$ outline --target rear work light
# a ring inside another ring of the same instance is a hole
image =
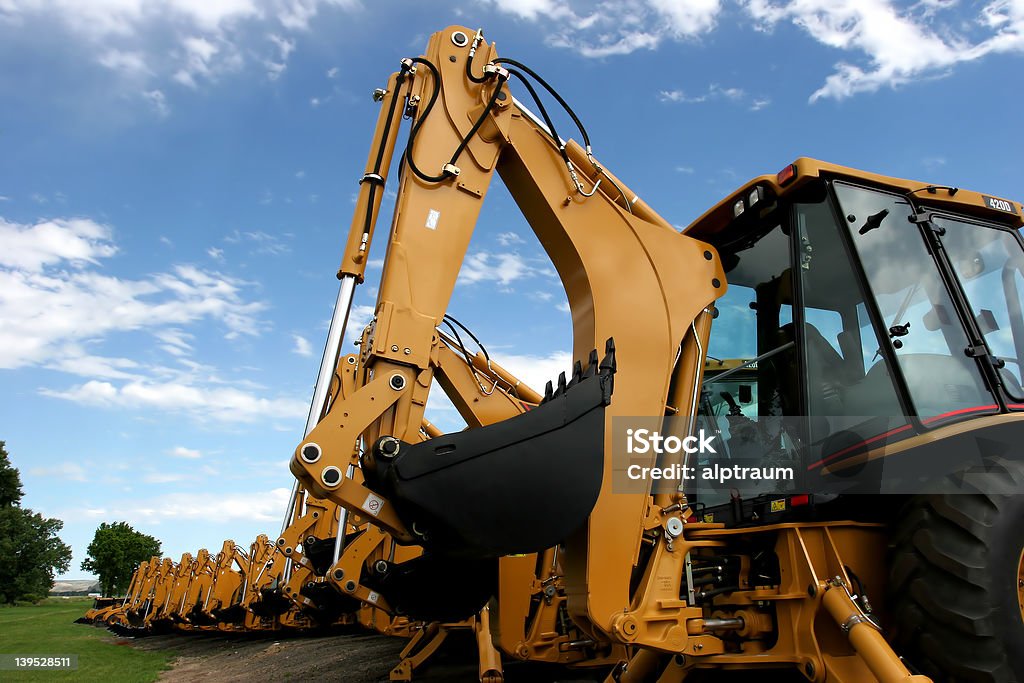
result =
[[[748,207],[753,207],[765,198],[766,194],[764,188],[759,185],[751,189],[747,198],[747,203]]]

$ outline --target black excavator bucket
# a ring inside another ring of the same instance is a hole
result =
[[[324,576],[333,563],[333,551],[336,540],[335,536],[324,539],[318,539],[315,537],[309,537],[303,543],[303,554],[309,561],[312,566],[314,574],[318,576]]]
[[[240,605],[236,604],[225,608],[220,608],[216,609],[212,612],[218,623],[229,624],[240,624],[244,623],[246,612],[245,608]]]
[[[265,618],[275,617],[288,611],[292,603],[289,599],[282,594],[279,588],[264,588],[260,590],[260,597],[249,606],[250,611],[257,616]]]
[[[599,363],[597,351],[592,352],[586,370],[578,363],[568,384],[563,372],[554,391],[549,387],[539,407],[499,423],[446,435],[412,445],[388,436],[378,439],[361,463],[368,487],[392,501],[401,519],[429,553],[451,557],[484,559],[511,554],[539,552],[566,539],[585,522],[599,494],[603,476],[604,408],[611,403],[615,365],[614,341],[608,339],[605,356]]]
[[[140,628],[144,625],[147,609],[140,609],[136,610],[128,610],[125,615],[129,625],[136,628]]]
[[[386,596],[396,615],[406,616],[415,621],[457,622],[478,613],[498,589],[498,558],[470,559],[426,554],[403,563],[390,566],[382,576],[368,578],[365,583]],[[451,576],[459,576],[458,582],[452,583]]]
[[[188,613],[188,622],[196,626],[212,626],[217,624],[217,619],[211,614],[204,611],[202,604],[196,603]]]
[[[303,612],[321,626],[326,626],[330,625],[345,613],[354,613],[359,611],[361,603],[354,598],[340,594],[332,585],[325,582],[311,582],[300,590],[300,593],[314,603],[315,607],[304,608]]]

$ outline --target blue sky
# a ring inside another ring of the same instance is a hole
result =
[[[0,435],[25,481],[26,505],[65,521],[64,537],[75,549],[72,578],[100,521],[124,520],[162,540],[169,555],[277,532],[291,481],[286,462],[300,435],[337,284],[334,277],[377,112],[370,95],[405,56],[420,54],[429,33],[454,23],[483,28],[502,54],[527,63],[553,83],[586,121],[598,157],[672,223],[683,227],[740,183],[804,155],[871,170],[1021,199],[1020,73],[1024,51],[1024,0],[890,2],[886,0],[750,0],[745,2],[641,0],[594,3],[546,0],[434,3],[352,0],[0,0]],[[478,225],[450,312],[472,327],[496,356],[536,386],[569,366],[571,331],[561,285],[508,195],[495,184]],[[378,264],[358,290],[353,320],[365,321],[372,312]],[[430,413],[441,426],[457,425],[451,410],[439,405]]]

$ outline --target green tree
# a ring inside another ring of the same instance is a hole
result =
[[[63,527],[62,520],[46,518],[20,506],[23,493],[19,471],[11,464],[4,442],[0,440],[0,602],[7,603],[23,600],[38,600],[45,596],[52,586],[55,573],[66,571],[70,565],[72,552],[70,547],[62,542],[57,534]]]
[[[12,466],[7,452],[5,449],[5,441],[0,441],[0,507],[7,507],[19,503],[23,495],[22,487],[18,470]]]
[[[95,573],[99,578],[102,591],[105,596],[117,595],[126,591],[133,575],[139,564],[155,555],[159,555],[161,550],[161,542],[154,537],[134,530],[127,522],[117,522],[109,524],[104,521],[97,529],[93,539],[87,549],[87,558],[80,564],[83,570]]]

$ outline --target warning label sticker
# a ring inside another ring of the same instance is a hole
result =
[[[379,513],[384,503],[384,500],[370,492],[361,507],[372,515],[376,517]]]

